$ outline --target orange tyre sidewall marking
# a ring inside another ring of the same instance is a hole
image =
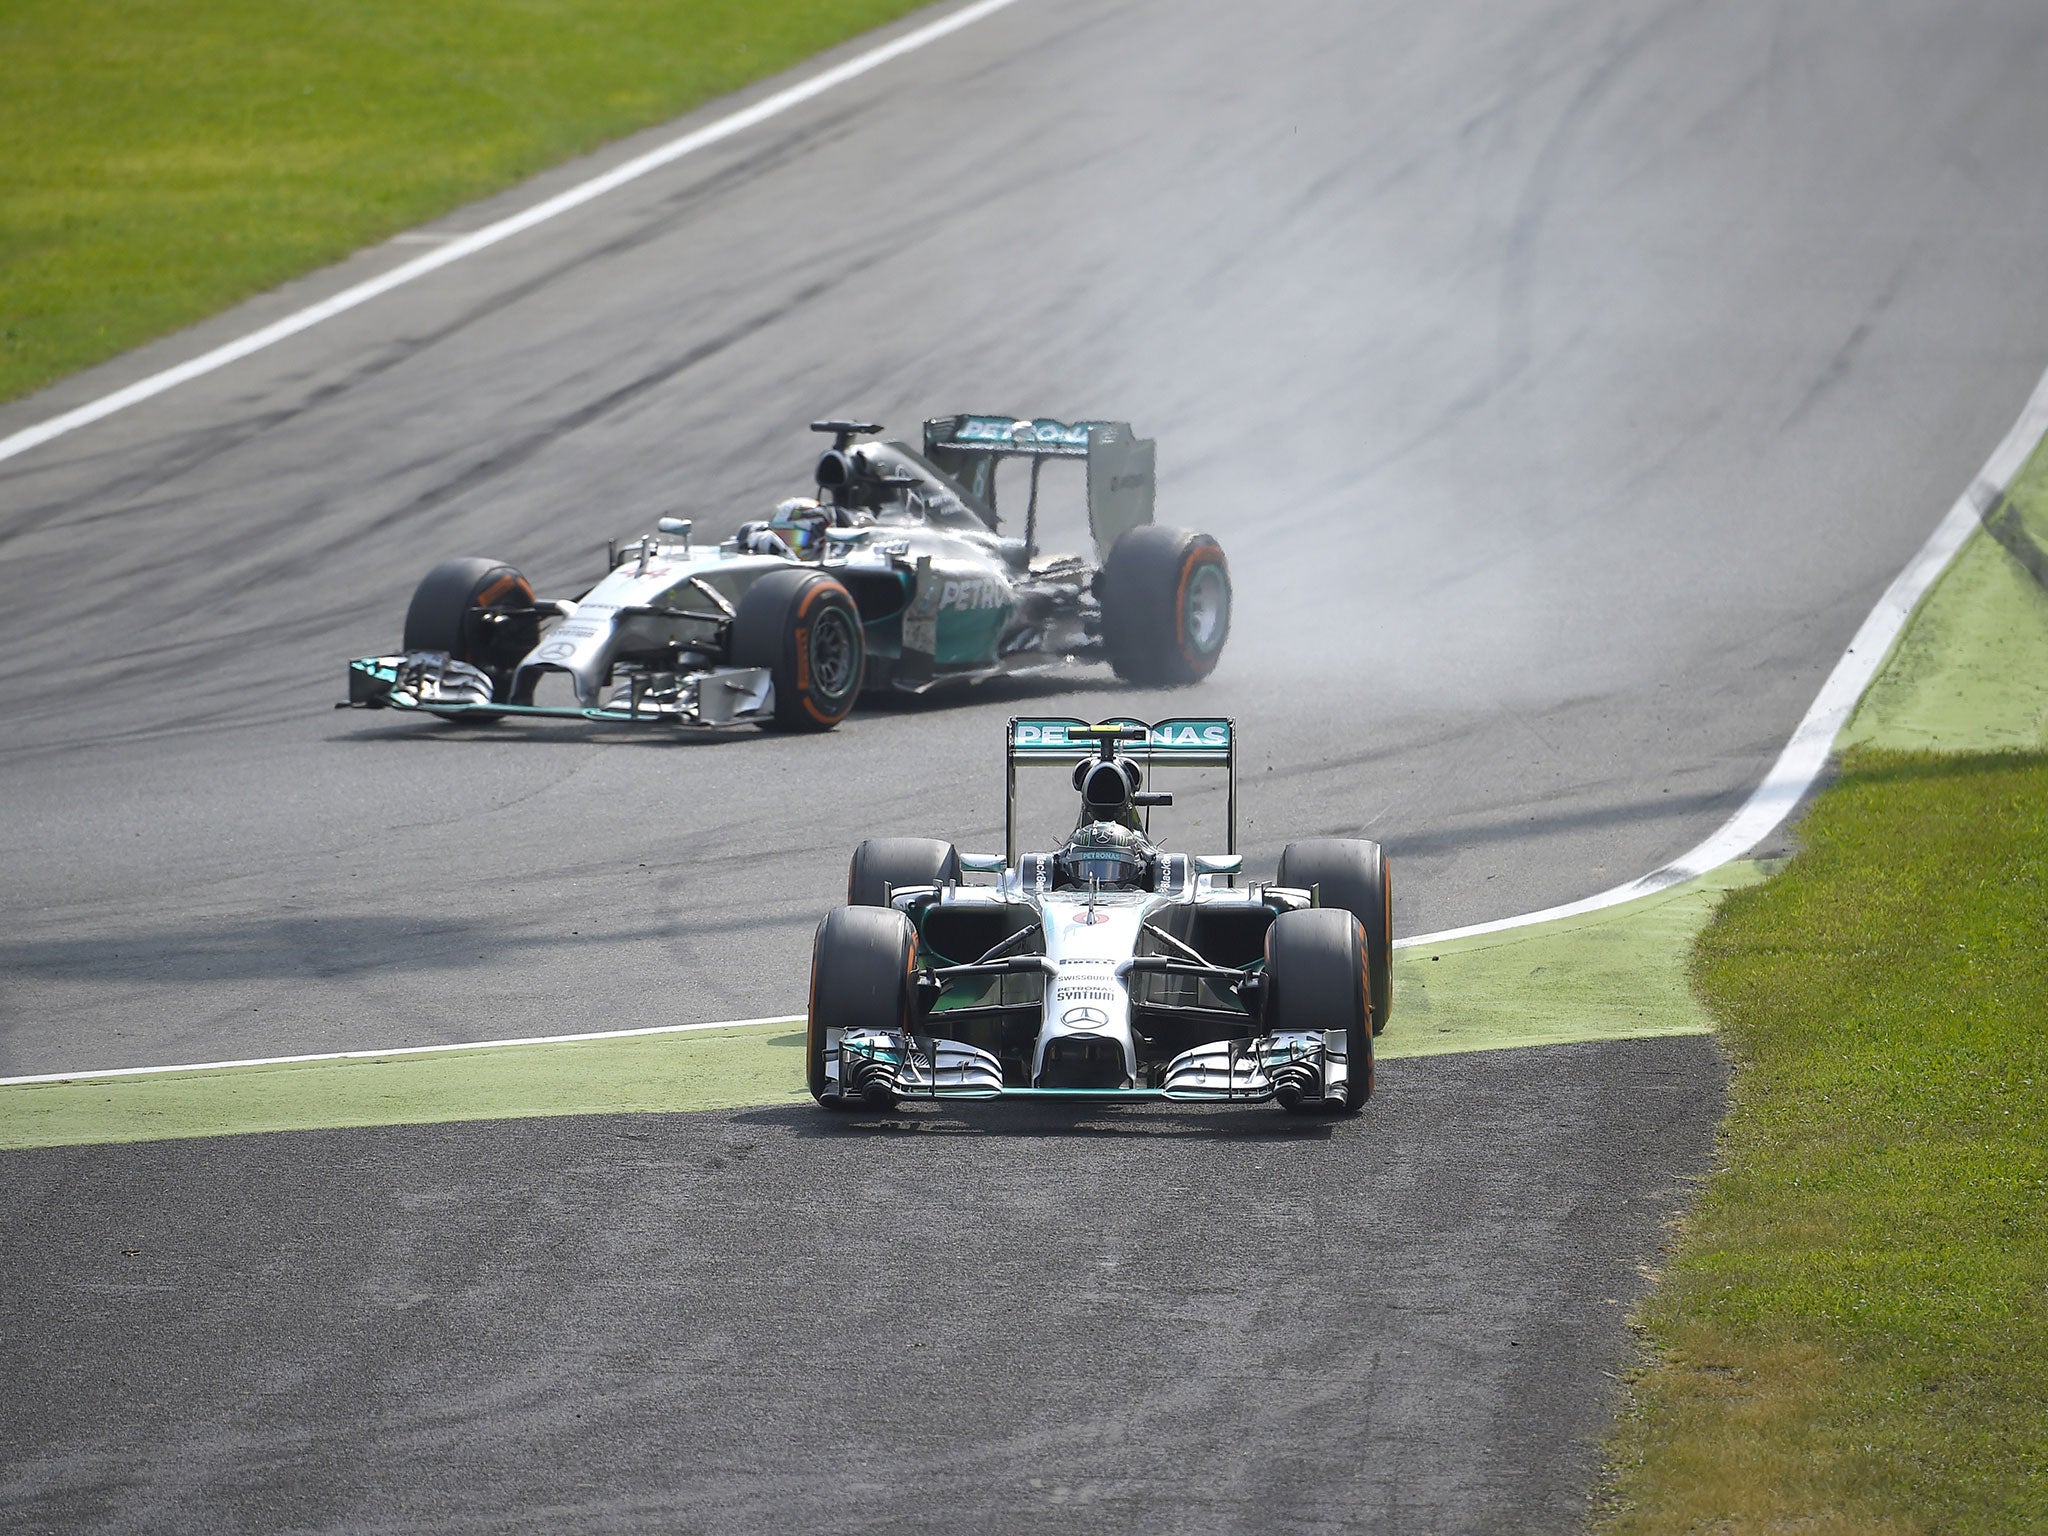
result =
[[[833,725],[844,719],[851,709],[853,699],[858,693],[857,686],[850,694],[846,704],[835,713],[821,710],[811,698],[810,667],[808,644],[810,626],[808,615],[814,601],[835,591],[844,592],[844,588],[834,581],[822,580],[813,583],[806,591],[798,609],[799,622],[793,633],[797,650],[796,655],[797,677],[802,708],[819,724]]]
[[[1374,1023],[1370,984],[1370,949],[1363,941],[1362,929],[1360,936],[1358,977],[1360,985],[1360,1015],[1365,1019],[1369,1035]]]
[[[508,574],[501,577],[476,595],[474,602],[477,607],[490,607],[508,590],[514,590],[525,587],[525,583],[518,577]],[[531,592],[529,587],[524,594],[531,601]]]
[[[1184,661],[1190,670],[1203,673],[1202,658],[1196,654],[1186,627],[1186,594],[1193,575],[1200,566],[1213,564],[1228,571],[1217,550],[1215,559],[1209,559],[1213,545],[1197,544],[1185,559],[1176,593],[1176,611],[1174,616],[1176,639]],[[1211,656],[1210,663],[1212,669],[1215,658]]]
[[[1176,592],[1175,632],[1178,645],[1185,663],[1192,669],[1200,665],[1194,655],[1186,624],[1186,593],[1198,562],[1199,550],[1193,550],[1184,561],[1180,580]]]

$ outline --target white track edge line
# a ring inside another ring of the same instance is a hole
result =
[[[1014,5],[1018,0],[980,0],[634,158],[513,215],[500,220],[219,347],[0,440],[1,462],[237,361],[577,207],[700,150],[731,137]]]
[[[1397,950],[1518,929],[1599,911],[1668,889],[1740,858],[1769,836],[1801,801],[1827,762],[1835,740],[1920,601],[1950,563],[2048,429],[2048,373],[2044,373],[2021,414],[1980,471],[1865,619],[1764,780],[1729,821],[1684,856],[1634,880],[1586,898],[1517,916],[1395,940]],[[0,1087],[563,1043],[798,1022],[801,1016],[774,1017],[478,1042],[0,1078]],[[983,1],[684,139],[680,139],[609,174],[625,181],[689,152],[743,117],[750,123],[781,110],[868,69],[1017,1]],[[555,199],[468,238],[473,242],[506,225],[553,216]],[[595,186],[580,202],[618,183],[601,177],[561,196],[566,199]],[[0,458],[7,457],[10,439],[0,443]],[[446,255],[445,248],[413,267]]]
[[[1830,757],[1834,743],[1923,596],[1945,570],[2048,429],[2048,373],[2044,375],[2015,424],[1914,557],[1888,587],[1857,632],[1767,775],[1736,814],[1712,835],[1683,856],[1639,878],[1589,897],[1522,915],[1397,940],[1394,947],[1406,948],[1501,932],[1602,910],[1668,889],[1740,859],[1778,828],[1811,788]]]
[[[1919,602],[2010,482],[2048,427],[2048,372],[2044,374],[2020,416],[1971,483],[1866,618],[1762,783],[1729,821],[1687,854],[1637,879],[1583,899],[1521,915],[1397,940],[1393,948],[1411,948],[1507,931],[1595,912],[1663,891],[1742,857],[1773,832],[1801,801],[1825,765],[1837,737]],[[800,1022],[802,1015],[413,1047],[0,1078],[0,1087],[556,1044]]]
[[[797,1015],[659,1026],[482,1041],[231,1060],[178,1065],[103,1069],[0,1078],[0,1087],[102,1080],[128,1077],[365,1060],[572,1043],[802,1023],[805,1016]]]
[[[1801,801],[1825,765],[1837,737],[1923,595],[1941,575],[2048,428],[2048,372],[2044,374],[2020,416],[1971,483],[1866,618],[1763,781],[1730,820],[1687,854],[1637,879],[1583,899],[1521,915],[1397,940],[1393,948],[1411,948],[1508,931],[1595,912],[1663,891],[1742,857],[1772,833]],[[529,1046],[800,1022],[802,1015],[452,1044],[0,1078],[0,1087]]]

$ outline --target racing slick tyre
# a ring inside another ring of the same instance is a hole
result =
[[[847,900],[848,906],[887,907],[891,888],[959,883],[963,873],[954,844],[929,838],[898,837],[865,839],[857,846],[849,865]]]
[[[856,1085],[848,1083],[845,1097],[828,1097],[825,1057],[829,1030],[911,1030],[914,1011],[914,982],[918,951],[916,934],[908,918],[894,910],[863,906],[832,909],[818,927],[814,943],[807,1027],[808,1087],[820,1106],[847,1109],[858,1104],[884,1108],[894,1100],[884,1085],[874,1084],[856,1097]]]
[[[1373,1034],[1377,1036],[1385,1029],[1391,1013],[1391,933],[1392,901],[1390,865],[1378,843],[1363,839],[1317,838],[1289,843],[1282,851],[1275,883],[1283,887],[1318,890],[1318,906],[1340,908],[1357,918],[1366,936]]]
[[[731,659],[733,666],[767,668],[773,678],[774,714],[763,727],[791,731],[826,731],[849,715],[861,686],[865,657],[863,630],[858,609],[843,584],[822,571],[793,566],[763,574],[741,597],[731,628]]]
[[[1147,523],[1126,532],[1111,549],[1104,570],[1100,596],[1105,647],[1114,670],[1125,681],[1145,685],[1187,685],[1201,680],[1213,671],[1229,632],[1232,587],[1223,551],[1212,536]]]
[[[533,609],[533,588],[516,568],[497,560],[471,557],[445,560],[431,568],[415,589],[404,623],[403,651],[437,651],[482,670],[492,679],[494,698],[504,703],[515,668],[539,641],[539,614]],[[461,719],[497,718],[480,711],[462,710]]]
[[[1350,913],[1333,908],[1314,908],[1280,913],[1267,930],[1263,1027],[1268,1032],[1304,1030],[1344,1031],[1348,1062],[1347,1085],[1341,1102],[1325,1100],[1329,1106],[1350,1113],[1362,1107],[1372,1090],[1373,1051],[1366,982],[1366,937],[1359,923]]]

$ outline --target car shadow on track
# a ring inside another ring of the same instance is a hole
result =
[[[330,732],[328,742],[341,745],[397,742],[434,744],[488,742],[527,745],[576,746],[594,744],[666,748],[677,745],[708,747],[763,740],[800,739],[805,733],[774,733],[748,725],[709,728],[614,724],[572,719],[531,718],[473,722],[437,719],[424,712],[381,711],[384,719]],[[1130,693],[1140,691],[1111,676],[1078,676],[1061,673],[1041,676],[993,679],[980,684],[942,687],[925,694],[883,694],[861,699],[851,719],[916,717],[979,706],[1017,704],[1059,696]]]
[[[1011,1139],[1152,1137],[1213,1142],[1328,1141],[1353,1119],[1315,1114],[1289,1115],[1271,1105],[1166,1104],[1157,1102],[1064,1104],[1039,1101],[948,1106],[933,1104],[901,1105],[889,1110],[824,1111],[812,1105],[782,1106],[733,1112],[735,1122],[775,1128],[799,1139],[832,1140],[924,1135]]]
[[[1015,703],[1062,695],[1130,693],[1144,691],[1105,672],[1052,671],[1047,673],[994,678],[976,684],[942,685],[924,693],[896,692],[861,697],[854,715],[892,716],[941,712],[966,706]]]

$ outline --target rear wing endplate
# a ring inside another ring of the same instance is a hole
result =
[[[1149,775],[1156,766],[1219,766],[1226,769],[1227,854],[1237,854],[1237,795],[1234,721],[1225,717],[1175,717],[1150,723],[1127,717],[1114,717],[1093,725],[1130,727],[1145,732],[1144,739],[1121,742],[1117,755],[1134,759]],[[1071,766],[1099,754],[1099,740],[1071,734],[1076,729],[1088,729],[1091,723],[1069,717],[1013,717],[1009,722],[1006,741],[1005,863],[1013,868],[1017,862],[1016,777],[1019,765]]]
[[[1039,464],[1047,458],[1085,458],[1090,532],[1102,560],[1125,531],[1154,520],[1155,440],[1137,437],[1128,423],[1090,420],[1065,423],[1048,418],[1030,419],[964,414],[927,420],[924,425],[924,456],[962,485],[989,513],[993,527],[996,511],[996,464],[1005,457],[1032,458],[1034,492]]]

